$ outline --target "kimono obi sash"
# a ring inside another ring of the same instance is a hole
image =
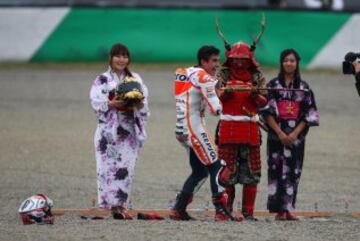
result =
[[[300,109],[300,103],[298,102],[287,100],[281,100],[277,102],[277,106],[280,118],[286,120],[292,119],[296,119],[299,117]]]

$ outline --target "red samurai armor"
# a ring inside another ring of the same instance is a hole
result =
[[[228,197],[228,210],[232,211],[233,202],[235,197],[235,184],[238,183],[244,184],[243,191],[242,213],[245,219],[250,220],[257,220],[253,215],[257,189],[257,184],[260,180],[261,163],[260,156],[260,132],[258,123],[259,119],[257,113],[259,108],[263,107],[268,103],[263,93],[257,89],[265,86],[265,81],[259,68],[259,64],[255,61],[253,52],[260,37],[264,30],[265,21],[263,18],[262,28],[261,32],[250,46],[242,42],[238,42],[233,45],[228,44],[223,35],[219,29],[218,22],[216,22],[217,32],[225,44],[226,52],[226,60],[218,74],[218,78],[222,86],[219,97],[222,103],[223,107],[217,132],[218,153],[218,157],[226,162],[226,166],[232,173],[229,174],[227,191]]]
[[[230,166],[234,164],[237,155],[236,146],[228,144],[244,144],[249,146],[249,165],[252,172],[259,172],[261,167],[259,150],[260,142],[258,120],[257,109],[266,105],[267,101],[265,97],[249,90],[257,85],[256,74],[260,73],[258,69],[259,64],[255,61],[253,53],[248,45],[239,41],[230,48],[226,53],[227,60],[224,64],[228,73],[228,79],[224,81],[226,89],[230,90],[233,88],[243,88],[244,91],[225,91],[220,97],[223,107],[223,111],[220,117],[220,122],[218,135],[219,153],[228,164],[229,168],[232,169]],[[240,65],[236,59],[242,59]]]

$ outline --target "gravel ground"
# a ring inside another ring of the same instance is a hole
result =
[[[214,223],[210,217],[200,216],[196,222],[144,221],[135,220],[126,222],[111,220],[82,220],[77,213],[56,217],[55,225],[38,225],[22,226],[17,210],[22,200],[36,193],[44,193],[54,200],[56,208],[92,208],[92,200],[96,195],[95,163],[93,145],[93,136],[97,121],[89,105],[88,95],[92,80],[106,68],[98,64],[90,65],[15,65],[0,65],[0,136],[0,204],[0,240],[137,240],[258,240],[360,240],[360,220],[341,213],[330,218],[305,218],[298,222],[277,222],[270,218],[261,217],[259,222],[225,223]],[[360,142],[359,119],[359,101],[352,76],[342,76],[338,72],[311,71],[302,74],[314,90],[320,112],[320,127],[312,128],[307,140],[303,175],[300,183],[297,210],[313,211],[316,203],[319,211],[331,211],[342,213],[360,210],[360,192],[358,186],[360,182],[360,149],[356,147]],[[174,66],[134,66],[134,70],[140,73],[150,89],[151,118],[148,127],[148,140],[143,149],[136,170],[135,181],[131,198],[134,208],[166,209],[189,173],[188,162],[183,149],[177,144],[173,135],[175,117],[172,84]],[[266,173],[265,150],[263,145],[263,176],[259,188],[256,208],[263,211],[266,207]],[[205,183],[189,208],[202,208],[210,198],[209,183]],[[209,116],[208,127],[213,130],[217,119]],[[268,80],[277,73],[273,70],[265,70]]]

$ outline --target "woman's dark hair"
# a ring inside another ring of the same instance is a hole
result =
[[[118,43],[113,45],[109,53],[109,58],[110,56],[109,62],[110,68],[112,64],[112,58],[115,56],[120,55],[127,56],[129,60],[128,65],[131,63],[131,59],[129,50],[128,49],[125,45]],[[127,66],[124,70],[126,75],[132,77],[131,71],[130,71],[128,67]]]
[[[301,59],[300,56],[295,49],[286,49],[282,51],[280,55],[280,71],[278,75],[279,80],[281,81],[285,81],[285,71],[283,65],[284,60],[288,55],[293,54],[295,57],[297,63],[296,64],[296,68],[294,73],[293,88],[299,88],[300,84],[301,78],[300,72],[299,65]]]
[[[208,61],[212,55],[218,55],[220,54],[220,50],[214,46],[210,45],[203,45],[198,51],[197,55],[198,65],[201,66],[201,60],[203,60]]]

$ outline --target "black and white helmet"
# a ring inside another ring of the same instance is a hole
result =
[[[21,203],[19,210],[22,220],[25,225],[28,224],[34,224],[32,223],[41,224],[53,224],[54,220],[54,216],[51,212],[51,208],[53,207],[53,201],[45,195],[43,194],[37,194],[28,198]]]

